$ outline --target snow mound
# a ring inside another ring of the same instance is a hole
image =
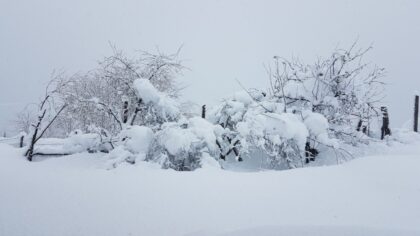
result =
[[[79,131],[71,133],[68,138],[64,139],[63,147],[63,151],[66,153],[74,153],[83,152],[92,149],[92,150],[97,148],[100,144],[100,138],[98,134],[91,133],[85,134],[80,131]]]

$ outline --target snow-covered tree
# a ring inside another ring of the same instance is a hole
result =
[[[167,55],[160,52],[153,54],[145,52],[140,53],[138,57],[130,58],[120,51],[114,49],[114,55],[106,57],[100,62],[98,68],[84,74],[76,74],[70,77],[68,86],[64,89],[59,91],[60,93],[69,106],[63,122],[73,129],[77,128],[86,131],[92,125],[103,129],[105,133],[115,135],[125,128],[125,126],[136,125],[143,125],[155,128],[164,121],[156,113],[161,111],[156,110],[157,107],[148,106],[144,100],[139,95],[138,91],[134,86],[134,81],[139,79],[144,80],[148,80],[153,86],[157,90],[172,98],[177,98],[179,89],[175,78],[184,68],[178,58],[178,52],[171,55]]]
[[[28,136],[28,147],[25,155],[29,161],[32,161],[34,153],[35,148],[35,144],[42,138],[51,127],[67,106],[66,102],[61,100],[58,95],[58,91],[66,87],[67,85],[66,81],[61,79],[60,75],[53,75],[53,79],[49,82],[46,88],[44,97],[41,100],[38,105],[36,118],[31,125],[30,132]]]
[[[14,125],[15,127],[18,131],[26,133],[26,134],[30,132],[31,126],[35,118],[35,113],[34,108],[33,110],[31,106],[26,106],[24,109],[16,114],[16,117],[14,121]]]
[[[291,61],[275,56],[273,65],[267,69],[270,77],[272,95],[285,105],[284,111],[295,111],[310,110],[324,115],[327,119],[330,126],[330,131],[338,138],[351,142],[357,141],[361,134],[357,134],[356,126],[367,126],[367,134],[373,120],[378,118],[380,114],[380,102],[384,96],[384,84],[381,80],[384,74],[384,69],[373,66],[363,61],[363,57],[371,48],[355,50],[356,44],[354,44],[347,50],[336,50],[328,59],[319,59],[315,64],[304,64],[295,59]]]

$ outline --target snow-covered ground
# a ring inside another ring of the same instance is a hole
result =
[[[58,158],[50,158],[30,163],[22,155],[22,150],[0,143],[0,235],[10,236],[19,235],[43,236],[54,235],[186,235],[194,236],[211,235],[341,235],[420,235],[420,141],[408,145],[398,144],[383,149],[381,155],[363,157],[340,165],[305,168],[282,171],[236,172],[207,167],[191,172],[178,172],[171,170],[162,170],[150,163],[141,162],[135,165],[124,164],[115,169],[106,170],[103,155],[82,153]]]

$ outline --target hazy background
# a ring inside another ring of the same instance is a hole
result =
[[[158,47],[165,52],[175,52],[180,45],[184,45],[181,55],[190,71],[185,71],[182,81],[188,86],[183,97],[199,104],[213,104],[234,91],[241,89],[235,79],[240,80],[245,87],[267,87],[267,77],[262,63],[269,63],[274,54],[286,57],[297,56],[309,64],[318,57],[328,56],[337,45],[348,47],[358,37],[361,46],[366,47],[373,43],[374,48],[368,59],[374,63],[387,68],[387,96],[385,103],[389,105],[391,126],[400,126],[412,117],[413,92],[420,89],[420,76],[418,72],[420,65],[420,0],[407,1],[363,0],[339,1],[313,0],[233,1],[155,0],[120,0],[116,1],[94,0],[49,1],[43,0],[0,0],[0,132],[9,131],[13,115],[27,104],[38,100],[52,71],[61,68],[70,74],[79,71],[84,71],[94,67],[97,61],[111,52],[109,42],[115,43],[118,48],[131,52],[137,49],[152,50]]]

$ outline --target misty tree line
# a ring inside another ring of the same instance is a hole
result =
[[[337,49],[328,57],[307,65],[298,59],[289,60],[276,55],[266,69],[269,78],[270,86],[267,90],[247,89],[226,98],[219,104],[206,110],[204,105],[200,115],[194,115],[178,101],[182,90],[176,79],[186,69],[179,57],[179,51],[173,54],[142,52],[131,58],[113,46],[113,55],[103,58],[92,71],[68,76],[64,73],[54,73],[41,101],[36,109],[26,109],[17,115],[16,124],[19,130],[26,132],[26,156],[30,161],[36,153],[36,144],[41,138],[77,136],[82,143],[87,134],[96,141],[86,150],[106,153],[112,168],[123,162],[135,163],[140,160],[158,162],[165,168],[180,170],[193,170],[203,165],[203,159],[223,160],[233,156],[239,161],[255,150],[262,150],[271,168],[296,168],[314,160],[316,155],[323,150],[331,149],[340,155],[350,155],[339,144],[358,145],[390,134],[386,109],[381,108],[381,101],[384,96],[384,84],[382,79],[386,70],[364,62],[364,57],[372,48],[358,49],[354,43],[349,49]],[[380,128],[382,118],[386,127]]]

